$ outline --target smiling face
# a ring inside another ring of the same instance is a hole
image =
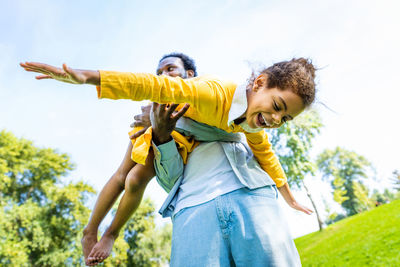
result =
[[[193,71],[191,70],[186,71],[184,67],[183,61],[180,58],[176,57],[167,57],[160,61],[156,71],[157,75],[165,75],[173,77],[180,77],[184,79],[193,77]]]
[[[247,92],[248,107],[245,114],[248,125],[252,128],[277,128],[287,121],[291,120],[303,111],[305,107],[301,98],[301,97],[296,94],[289,89],[283,90],[276,88],[267,88],[267,77],[264,75],[260,75],[255,80],[252,88],[248,89]]]

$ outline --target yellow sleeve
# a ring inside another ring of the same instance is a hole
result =
[[[187,103],[191,105],[185,115],[197,121],[226,130],[229,111],[232,99],[236,86],[235,84],[223,82],[217,79],[208,77],[199,77],[188,79],[183,79],[179,77],[159,76],[146,73],[130,73],[107,71],[100,71],[100,76],[101,80],[100,87],[97,87],[99,98],[120,99],[130,99],[135,101],[148,100],[162,104],[169,103]]]
[[[276,184],[278,188],[286,184],[287,180],[286,176],[282,167],[277,157],[273,151],[267,135],[265,131],[261,131],[257,133],[245,133],[247,142],[251,149],[258,162],[264,171],[266,171]]]

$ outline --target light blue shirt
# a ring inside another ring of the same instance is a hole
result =
[[[173,216],[184,208],[196,206],[212,200],[219,196],[223,195],[244,187],[237,178],[224,152],[221,142],[201,142],[189,156],[183,172],[183,179],[178,191],[176,198],[176,205],[173,214]]]
[[[235,175],[241,184],[245,187],[252,189],[275,184],[269,176],[259,165],[253,156],[251,151],[239,133],[228,133],[220,129],[182,117],[178,122],[175,129],[188,136],[192,136],[199,141],[220,141],[224,152]],[[153,146],[155,151],[155,159],[154,163],[158,182],[169,194],[159,212],[164,218],[172,215],[176,206],[178,190],[182,183],[183,179],[183,173],[184,167],[182,159],[173,140],[157,147]],[[201,164],[201,162],[197,162],[189,164]],[[195,149],[192,153],[196,153]],[[206,153],[203,157],[207,157]]]

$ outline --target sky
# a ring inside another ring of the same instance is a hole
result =
[[[0,5],[0,129],[11,131],[17,136],[33,140],[37,146],[54,148],[69,155],[77,167],[67,178],[75,181],[84,180],[99,191],[121,162],[128,144],[129,125],[144,103],[121,100],[98,100],[95,88],[88,85],[76,86],[48,80],[36,81],[32,73],[24,72],[17,63],[25,61],[37,61],[59,66],[63,63],[78,68],[154,73],[159,59],[165,54],[175,51],[183,52],[195,59],[199,74],[212,74],[241,83],[245,82],[252,70],[295,57],[309,57],[317,67],[317,103],[314,107],[320,111],[325,126],[316,140],[313,156],[325,149],[340,146],[358,153],[370,160],[376,170],[367,183],[376,188],[390,187],[388,180],[394,170],[399,169],[400,133],[399,121],[400,77],[398,70],[400,40],[398,11],[400,7],[399,1],[330,1],[247,1],[241,0],[199,1],[97,1],[3,0]],[[292,234],[296,237],[317,230],[316,217],[302,214],[289,208],[282,202]],[[321,212],[325,209],[323,202],[332,203],[329,185],[321,181],[319,174],[306,180]],[[160,207],[166,195],[153,180],[145,192]],[[294,192],[301,203],[311,206],[304,191]],[[333,112],[318,103],[327,105]]]

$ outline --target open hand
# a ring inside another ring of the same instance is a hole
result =
[[[290,204],[290,205],[292,208],[305,213],[309,215],[311,215],[313,212],[314,211],[300,204],[297,201]]]
[[[26,71],[39,73],[43,74],[35,77],[39,80],[44,79],[53,79],[64,82],[68,83],[77,84],[81,84],[85,83],[87,79],[82,71],[69,68],[64,62],[62,68],[58,68],[53,66],[41,63],[33,62],[27,62],[23,63],[20,63],[20,66],[24,68]]]
[[[132,127],[141,126],[145,127],[131,136],[129,137],[132,139],[136,138],[144,133],[151,124],[153,127],[153,138],[157,141],[164,142],[166,138],[170,138],[171,133],[175,127],[177,120],[184,115],[184,113],[189,109],[189,104],[185,104],[180,111],[175,111],[179,104],[164,104],[152,103],[154,104],[142,107],[142,114],[138,115],[134,117],[136,121],[130,125]]]
[[[298,203],[291,192],[290,188],[287,182],[283,186],[279,187],[278,188],[279,191],[288,205],[292,208],[305,213],[309,215],[310,215],[314,212],[312,210]]]
[[[179,104],[163,104],[153,103],[152,110],[150,113],[150,119],[153,129],[153,139],[156,143],[159,142],[163,143],[169,139],[171,133],[175,128],[177,120],[188,110],[190,104],[186,104],[180,111],[176,112],[175,111]]]
[[[147,128],[150,126],[151,126],[150,116],[150,112],[152,107],[152,104],[148,104],[150,105],[142,106],[141,105],[141,109],[142,113],[134,116],[134,122],[130,124],[130,126],[131,128],[136,127],[143,127]]]

